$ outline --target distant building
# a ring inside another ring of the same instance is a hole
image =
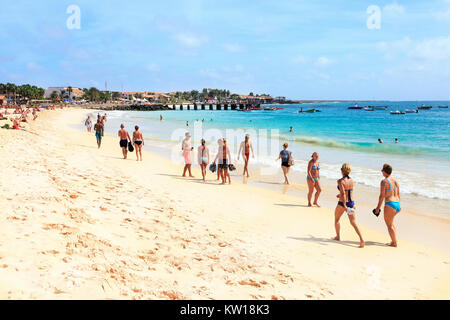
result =
[[[280,96],[279,97],[275,97],[273,100],[274,102],[278,102],[281,103],[286,101],[286,97]]]
[[[64,90],[64,93],[65,97],[69,97],[70,98],[68,99],[78,98],[82,97],[83,93],[83,91],[81,89],[77,88],[72,88],[72,91],[69,96],[69,92],[68,87],[48,87],[45,91],[44,97],[46,98],[50,98],[53,92],[56,92],[59,97]]]
[[[121,97],[127,99],[131,96],[135,97],[140,96],[144,99],[150,102],[159,102],[167,100],[170,98],[170,95],[164,93],[154,92],[149,92],[145,91],[143,92],[123,92],[121,93]]]

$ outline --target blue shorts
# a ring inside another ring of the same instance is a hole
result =
[[[102,139],[102,132],[100,131],[96,131],[96,133],[95,133],[97,141],[101,141]]]

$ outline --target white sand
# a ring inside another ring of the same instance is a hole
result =
[[[126,161],[122,159],[117,138],[105,137],[102,148],[98,151],[93,133],[79,132],[67,125],[81,122],[86,110],[42,111],[37,121],[29,125],[29,131],[38,132],[39,136],[26,131],[0,130],[0,203],[2,210],[0,240],[0,298],[13,299],[357,299],[450,299],[450,256],[446,253],[401,239],[399,248],[384,247],[389,235],[361,226],[367,248],[358,249],[357,237],[345,216],[342,221],[342,242],[328,240],[334,235],[333,212],[328,209],[307,208],[303,199],[235,182],[230,186],[219,186],[211,173],[207,183],[180,177],[181,167],[149,153],[144,153],[144,162],[136,162],[134,153]]]

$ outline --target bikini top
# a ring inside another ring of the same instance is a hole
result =
[[[389,184],[389,188],[385,189],[385,191],[393,191],[399,189],[396,187],[392,188],[391,185],[390,181],[386,178],[385,179],[388,183]]]
[[[320,164],[318,164],[317,168],[314,163],[311,170],[318,171],[320,170]]]
[[[351,196],[351,191],[353,191],[353,189],[346,189],[343,191],[348,191],[348,201],[352,201]],[[344,177],[345,179],[345,177],[349,179],[351,179],[348,175]],[[337,187],[340,192],[339,184]]]

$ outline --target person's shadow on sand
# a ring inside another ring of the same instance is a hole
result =
[[[342,241],[344,240],[338,241],[334,240],[330,237],[331,238],[318,238],[311,235],[308,236],[310,237],[296,237],[288,236],[287,238],[289,239],[302,241],[319,243],[321,245],[338,244],[353,247],[359,247],[360,243],[359,241]],[[386,244],[381,243],[379,242],[369,241],[365,241],[365,246],[379,246],[386,247]]]

